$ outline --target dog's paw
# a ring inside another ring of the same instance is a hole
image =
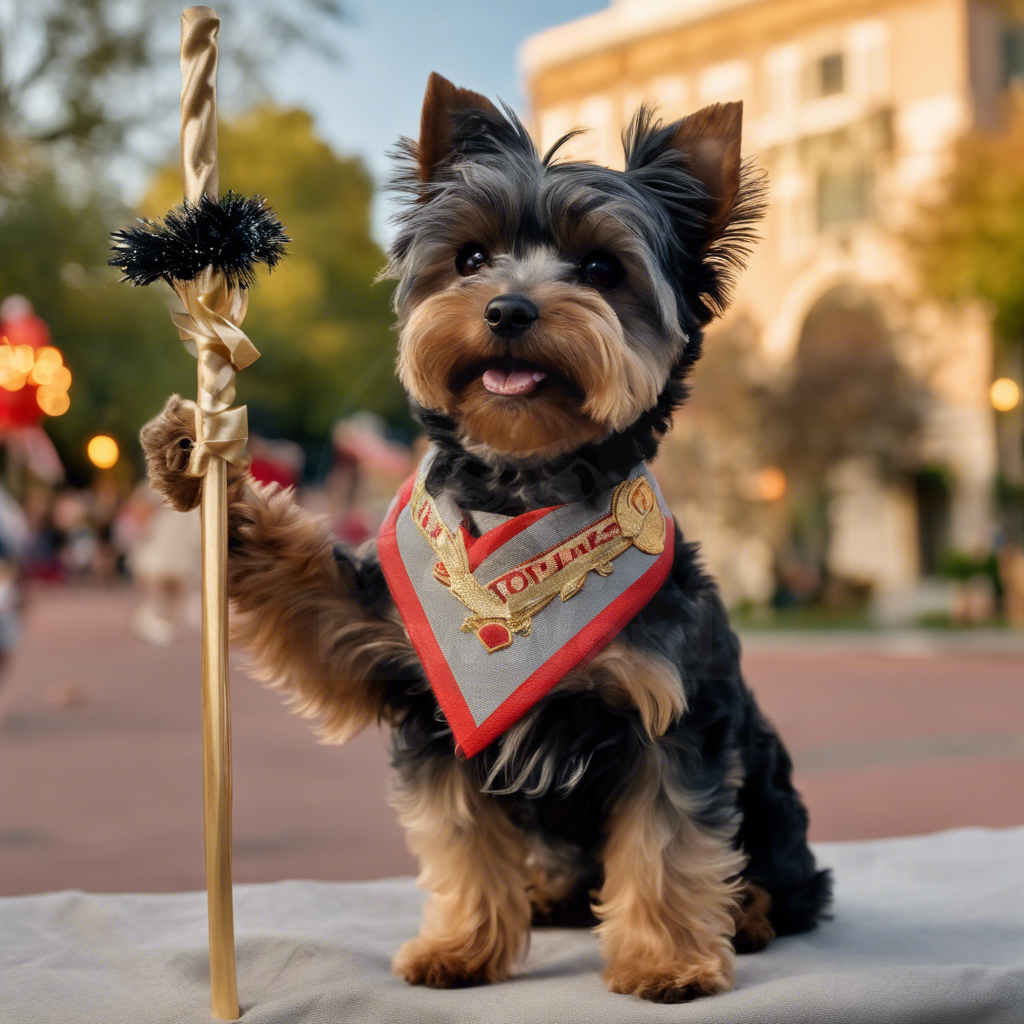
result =
[[[732,988],[731,973],[724,964],[714,962],[695,966],[685,964],[652,966],[638,962],[629,962],[618,964],[611,964],[604,973],[604,979],[611,992],[633,995],[653,1002],[666,1003],[681,1003],[727,991]]]
[[[770,920],[771,897],[764,889],[752,883],[748,883],[741,902],[737,907],[734,913],[736,932],[733,938],[733,945],[735,952],[740,954],[761,952],[774,939],[776,934]]]
[[[195,405],[172,394],[161,413],[142,428],[140,440],[146,458],[149,481],[153,489],[179,511],[188,511],[199,504],[201,489],[201,479],[188,476],[185,472],[195,440]]]
[[[741,924],[732,940],[734,949],[737,954],[750,954],[764,951],[777,935],[768,921],[749,921]]]
[[[436,988],[450,988],[474,986],[497,981],[507,976],[507,971],[482,955],[468,957],[465,950],[437,943],[418,937],[405,943],[396,954],[392,965],[394,973],[409,983]]]

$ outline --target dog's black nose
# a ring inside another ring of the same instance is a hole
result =
[[[517,294],[507,294],[496,297],[489,302],[485,310],[485,320],[496,335],[503,338],[513,338],[523,333],[539,316],[539,311],[535,304],[525,297]]]

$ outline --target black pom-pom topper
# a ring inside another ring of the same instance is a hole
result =
[[[193,280],[208,267],[221,272],[229,288],[249,288],[256,282],[256,266],[261,263],[272,270],[287,252],[288,237],[276,215],[261,196],[248,198],[229,191],[217,201],[203,195],[198,205],[186,202],[168,212],[163,222],[140,219],[139,226],[114,232],[110,265],[121,269],[126,280],[137,286],[147,285],[157,280],[184,282]]]

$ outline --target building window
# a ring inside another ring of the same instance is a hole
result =
[[[1024,24],[1014,23],[1004,29],[1002,36],[1002,71],[1003,87],[1008,88],[1015,85],[1024,85]]]
[[[820,58],[819,64],[820,95],[827,96],[841,93],[844,89],[845,70],[844,63],[844,55],[840,53],[833,53]]]
[[[819,229],[837,225],[849,224],[870,218],[874,211],[874,174],[868,166],[819,171],[817,194],[817,216]]]
[[[806,69],[804,93],[807,99],[815,99],[839,94],[844,91],[846,74],[845,59],[843,52],[836,51],[828,53],[818,58]]]

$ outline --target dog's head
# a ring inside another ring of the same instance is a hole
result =
[[[395,187],[405,195],[387,274],[398,280],[394,301],[400,328],[398,372],[416,406],[449,420],[460,443],[475,454],[527,461],[550,458],[627,430],[679,384],[699,352],[703,327],[724,305],[733,273],[742,265],[762,203],[761,181],[740,163],[741,103],[714,105],[666,126],[641,107],[624,135],[625,171],[554,159],[565,138],[540,158],[523,124],[509,111],[434,74],[427,85],[418,144],[405,139]]]

